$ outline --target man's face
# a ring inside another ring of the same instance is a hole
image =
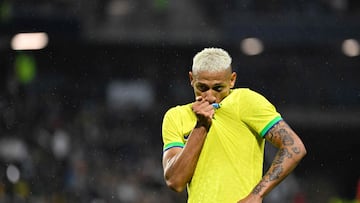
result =
[[[230,89],[234,87],[236,78],[236,73],[231,71],[231,69],[229,69],[219,72],[214,72],[202,71],[195,74],[189,72],[190,81],[195,93],[195,97],[201,96],[202,98],[206,100],[210,103],[220,103],[225,97],[229,95]]]

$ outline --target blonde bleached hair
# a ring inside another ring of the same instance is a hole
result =
[[[231,68],[231,65],[232,59],[228,53],[224,50],[220,48],[206,48],[196,54],[193,59],[192,71],[195,75],[196,74],[202,71],[217,72],[225,70]]]

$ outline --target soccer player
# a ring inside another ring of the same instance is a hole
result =
[[[270,102],[260,94],[247,88],[234,88],[237,74],[232,71],[231,64],[232,59],[226,51],[220,48],[207,48],[196,54],[193,60],[192,70],[189,74],[190,82],[195,94],[195,102],[170,108],[164,115],[162,127],[162,136],[164,145],[163,152],[163,164],[165,183],[172,189],[178,192],[183,191],[187,186],[188,203],[261,203],[264,197],[289,174],[306,154],[306,150],[300,138],[288,125]],[[279,149],[268,171],[263,175],[263,164],[265,139]]]

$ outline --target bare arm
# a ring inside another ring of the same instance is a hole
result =
[[[285,121],[281,121],[273,127],[265,136],[266,140],[273,144],[273,145],[279,149],[270,167],[261,180],[247,197],[238,203],[260,203],[265,196],[267,194],[287,176],[297,165],[300,161],[306,154],[306,150],[301,140],[295,132],[287,125]]]
[[[172,148],[164,152],[163,157],[163,161],[164,177],[167,185],[172,189],[178,192],[183,191],[187,184],[191,179],[193,175],[199,157],[204,143],[206,138],[207,133],[211,125],[212,119],[214,112],[213,107],[207,102],[201,99],[197,99],[193,106],[193,110],[197,117],[197,123],[189,136],[188,140],[184,148]]]
[[[178,192],[183,191],[187,184],[191,179],[201,152],[202,147],[206,137],[207,132],[205,127],[195,127],[190,136],[187,143],[184,148],[172,148],[164,152],[163,159],[164,177],[167,185],[172,189]]]

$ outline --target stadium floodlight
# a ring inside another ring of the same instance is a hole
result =
[[[349,57],[355,57],[360,55],[360,47],[359,42],[355,39],[347,39],[343,41],[342,46],[342,50],[345,55]]]
[[[49,39],[47,33],[43,32],[38,32],[34,33],[19,33],[14,36],[11,41],[11,48],[14,50],[39,50],[44,48],[47,46]]]
[[[263,44],[261,40],[257,38],[246,38],[241,41],[241,50],[244,54],[252,56],[261,54],[263,52],[264,48]]]
[[[10,164],[7,168],[6,173],[8,180],[12,183],[17,183],[19,181],[20,177],[20,172],[18,168],[14,165]]]

